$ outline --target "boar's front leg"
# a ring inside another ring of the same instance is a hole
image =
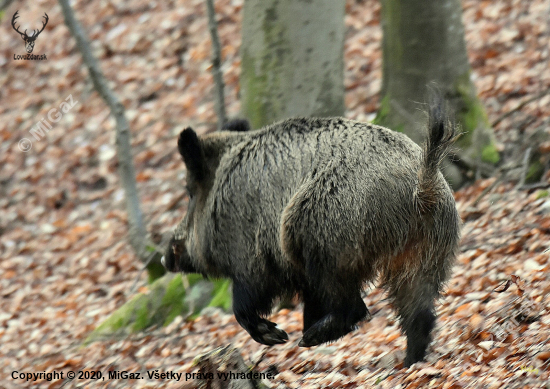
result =
[[[259,316],[268,314],[271,310],[273,302],[273,297],[270,292],[266,291],[265,288],[256,286],[253,287],[238,281],[234,281],[233,288],[233,308],[236,320],[250,335],[256,342],[268,345],[284,343],[288,340],[288,336],[286,332],[278,328],[276,324]]]
[[[315,297],[314,293],[306,289],[303,296],[303,333],[307,332],[311,326],[320,320],[324,316],[327,314],[325,305],[323,304],[322,300]]]

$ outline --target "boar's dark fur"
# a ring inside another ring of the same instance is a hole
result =
[[[456,129],[447,118],[441,105],[435,104],[429,110],[428,135],[424,151],[404,135],[379,126],[338,118],[301,118],[285,120],[256,131],[244,132],[218,132],[199,138],[190,127],[180,134],[178,146],[188,171],[187,186],[190,197],[187,215],[175,231],[163,261],[168,270],[200,273],[214,277],[228,277],[233,280],[233,307],[236,320],[258,342],[271,345],[288,341],[287,333],[265,318],[279,298],[298,293],[303,302],[303,336],[299,346],[312,346],[338,339],[353,330],[369,313],[360,293],[365,283],[379,279],[388,292],[407,338],[406,367],[424,358],[435,321],[434,303],[448,277],[457,252],[460,233],[460,220],[451,191],[439,169],[440,162],[456,136]],[[248,128],[240,122],[233,128]]]
[[[222,131],[250,131],[250,123],[245,119],[240,119],[236,118],[238,119],[233,119],[224,124],[222,128]]]

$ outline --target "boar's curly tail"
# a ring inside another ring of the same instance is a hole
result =
[[[452,122],[447,113],[447,109],[445,104],[440,96],[435,96],[430,104],[428,115],[428,136],[425,143],[423,153],[423,162],[419,177],[418,205],[421,212],[428,212],[436,203],[440,197],[440,182],[438,178],[439,166],[459,134],[456,125]]]

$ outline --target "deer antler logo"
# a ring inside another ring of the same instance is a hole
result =
[[[49,19],[47,13],[42,17],[46,19],[43,23],[42,29],[38,30],[34,30],[31,36],[27,36],[26,29],[23,33],[19,31],[18,27],[16,27],[16,20],[19,16],[17,11],[13,16],[12,21],[12,26],[21,36],[25,42],[25,46],[27,53],[32,53],[35,44],[35,40],[44,29],[47,24]]]

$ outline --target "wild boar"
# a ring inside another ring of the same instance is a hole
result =
[[[339,339],[354,329],[369,313],[360,293],[365,283],[377,280],[386,288],[407,339],[406,367],[423,359],[435,324],[434,303],[450,273],[458,248],[461,222],[451,190],[439,169],[440,163],[457,135],[457,129],[448,119],[442,103],[429,106],[427,139],[423,150],[403,134],[376,125],[340,118],[298,118],[285,120],[255,131],[233,131],[247,126],[239,122],[226,126],[228,130],[200,137],[189,127],[180,133],[178,148],[187,169],[187,190],[190,198],[187,214],[176,230],[162,261],[168,270],[197,273],[212,277],[229,277],[233,282],[233,309],[237,322],[259,343],[270,345],[287,342],[288,334],[266,319],[276,301],[282,297],[299,295],[303,303],[303,337],[298,345],[308,347]]]

